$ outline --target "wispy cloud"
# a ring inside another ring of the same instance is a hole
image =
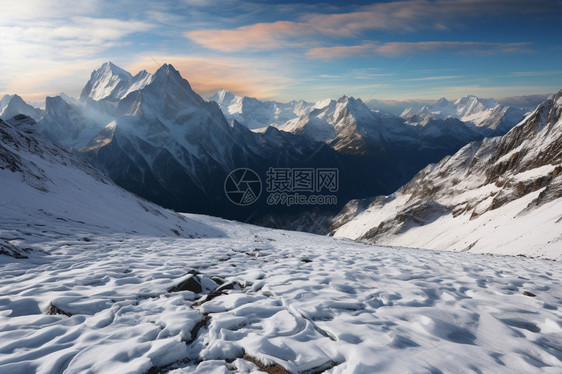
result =
[[[124,44],[123,40],[126,36],[136,32],[142,32],[150,30],[154,25],[139,21],[129,21],[107,18],[95,18],[82,16],[71,18],[59,23],[38,21],[31,24],[25,23],[12,26],[0,26],[0,34],[4,38],[3,43],[9,43],[12,53],[28,52],[35,56],[38,51],[46,52],[49,50],[57,56],[82,57],[95,54],[113,47],[119,46]]]
[[[398,79],[401,81],[423,81],[434,81],[447,80],[458,79],[467,78],[459,75],[450,75],[448,76],[432,76],[415,78]]]
[[[344,35],[353,35],[366,30],[389,30],[403,32],[408,32],[433,29],[440,30],[462,27],[465,21],[476,18],[506,17],[515,14],[547,14],[561,10],[561,3],[557,0],[537,0],[533,2],[533,6],[529,6],[529,2],[525,0],[414,0],[379,3],[367,6],[358,11],[338,14],[314,14],[308,17],[308,22],[312,24],[320,24],[327,28],[335,30]],[[559,18],[560,14],[553,14]]]
[[[527,42],[509,43],[474,42],[446,41],[424,41],[422,42],[396,42],[380,43],[372,42],[354,46],[319,47],[310,49],[306,55],[311,58],[327,60],[341,58],[354,58],[360,55],[378,55],[392,57],[416,54],[430,52],[443,51],[448,53],[465,54],[477,54],[482,55],[491,54],[514,53],[532,53],[531,44]]]
[[[0,25],[0,92],[17,92],[35,101],[40,94],[54,94],[62,90],[67,90],[74,95],[78,89],[76,82],[85,81],[93,68],[102,61],[112,57],[108,52],[128,45],[127,37],[137,33],[149,32],[155,25],[144,20],[113,18],[104,12],[107,7],[111,8],[109,3],[97,0],[84,0],[79,3],[69,0],[26,0],[3,3]]]
[[[228,52],[242,52],[246,50],[265,51],[291,46],[295,47],[306,45],[303,40],[313,45],[320,35],[338,38],[357,36],[364,32],[375,30],[395,31],[405,33],[423,30],[446,30],[464,27],[464,22],[478,18],[502,18],[513,14],[526,15],[546,15],[562,18],[557,12],[562,11],[562,6],[558,0],[536,0],[531,7],[526,0],[438,0],[434,1],[424,0],[414,0],[372,4],[353,12],[341,13],[308,13],[302,16],[296,21],[280,21],[269,23],[258,23],[231,29],[200,30],[187,32],[185,36],[208,48]],[[297,36],[301,43],[296,43]],[[356,47],[360,52],[361,47]]]
[[[558,76],[562,75],[562,70],[551,70],[549,71],[527,71],[513,72],[509,74],[509,76],[520,77],[528,77],[549,76]]]

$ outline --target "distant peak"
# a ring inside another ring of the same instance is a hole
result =
[[[456,104],[465,103],[469,102],[470,101],[478,101],[479,99],[478,97],[474,95],[469,94],[460,98],[455,101]]]
[[[455,104],[460,106],[480,104],[486,108],[492,108],[498,105],[498,103],[493,99],[487,99],[479,98],[478,96],[469,94],[462,97],[455,101]]]
[[[364,104],[360,98],[357,98],[357,99],[351,96],[349,96],[349,97],[345,95],[343,96],[337,100],[337,103],[344,104],[345,104],[348,106],[363,106]]]
[[[435,105],[445,105],[450,103],[445,97],[441,97],[440,99],[436,101]]]
[[[238,97],[237,96],[237,95],[226,89],[222,88],[218,90],[214,97],[220,101],[222,102],[225,101],[231,101]]]

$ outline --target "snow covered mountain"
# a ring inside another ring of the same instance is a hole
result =
[[[232,120],[236,120],[250,129],[262,129],[268,126],[273,126],[278,127],[284,124],[288,121],[299,117],[308,113],[312,109],[313,104],[302,100],[283,103],[272,101],[261,101],[251,97],[244,97],[238,96],[227,90],[222,89],[206,100],[217,102],[227,119]]]
[[[412,108],[406,108],[400,116],[410,122],[418,121],[422,121],[428,117],[433,118],[443,118],[452,117],[474,126],[476,131],[480,132],[486,136],[494,136],[503,135],[524,118],[525,114],[524,110],[498,104],[494,99],[481,99],[472,95],[468,95],[451,102],[444,98],[442,98],[432,105],[424,106],[420,109]]]
[[[279,129],[298,134],[303,134],[315,140],[325,142],[340,152],[349,153],[368,153],[371,148],[392,147],[440,149],[455,150],[473,140],[481,138],[479,134],[460,121],[453,118],[427,118],[423,121],[411,123],[389,113],[370,110],[360,99],[344,96],[337,100],[328,100],[316,103],[310,113],[287,123]]]
[[[381,120],[381,115],[372,111],[364,105],[362,100],[344,96],[337,100],[326,100],[315,104],[312,111],[308,114],[295,119],[284,125],[279,129],[289,132],[306,135],[314,140],[328,143],[338,150],[359,148],[364,139],[383,142],[385,138],[385,132],[392,128],[394,124],[382,127],[388,123]]]
[[[98,69],[92,72],[90,79],[82,91],[80,97],[81,101],[87,98],[97,101],[104,99],[112,99],[117,100],[122,99],[132,92],[140,89],[149,84],[153,76],[144,70],[133,77],[130,73],[124,70],[110,62],[106,62]]]
[[[105,172],[119,185],[152,201],[182,211],[199,212],[244,219],[250,210],[232,210],[225,194],[223,182],[231,171],[241,167],[247,167],[263,175],[271,167],[302,165],[307,160],[309,165],[335,163],[335,153],[310,140],[290,134],[282,133],[273,128],[261,134],[254,133],[234,120],[228,123],[216,102],[208,102],[201,98],[171,65],[163,65],[152,77],[148,84],[117,101],[113,118],[91,141],[80,149],[86,158]],[[268,206],[263,202],[262,206],[252,205],[252,213]],[[98,106],[108,100],[104,98],[97,102]],[[93,80],[100,74],[93,73]]]
[[[447,250],[483,253],[516,254],[554,258],[562,257],[562,134],[562,91],[542,104],[529,116],[504,136],[471,143],[452,156],[422,170],[409,182],[393,194],[372,199],[350,201],[336,219],[332,235],[386,244]]]
[[[340,174],[336,205],[327,207],[321,216],[335,214],[348,200],[390,193],[405,183],[423,167],[455,152],[470,141],[481,139],[484,135],[454,118],[426,118],[412,122],[387,113],[373,112],[360,100],[348,97],[316,103],[294,102],[283,104],[239,97],[222,90],[214,97],[219,103],[203,100],[171,65],[164,65],[153,74],[142,71],[134,76],[108,61],[92,73],[78,100],[63,95],[47,98],[44,112],[38,122],[38,131],[68,150],[78,151],[120,186],[162,206],[185,212],[196,212],[243,220],[251,219],[263,222],[287,222],[286,218],[314,208],[310,206],[270,206],[264,197],[251,207],[235,209],[225,194],[223,182],[231,171],[240,168],[249,168],[256,171],[265,184],[268,168],[337,168]],[[272,125],[258,132],[249,131],[248,123],[277,124],[289,119],[280,131]],[[230,113],[231,119],[225,118],[223,111]],[[246,121],[246,125],[240,124],[236,118]],[[304,216],[302,222],[310,221]]]
[[[18,95],[4,95],[0,100],[0,118],[6,120],[11,118],[19,114],[23,114],[33,118],[36,120],[39,120],[43,114],[43,111],[32,106],[28,104]]]
[[[40,136],[35,120],[19,115],[8,123],[0,120],[0,342],[0,372],[5,373],[203,373],[293,373],[456,372],[460,371],[545,373],[560,371],[562,332],[560,262],[513,257],[484,256],[413,249],[378,247],[330,237],[267,229],[205,216],[176,214],[145,201],[121,189],[81,159]]]

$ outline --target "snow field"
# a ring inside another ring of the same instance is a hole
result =
[[[0,372],[22,373],[41,372],[147,373],[150,369],[176,373],[258,373],[259,367],[241,357],[257,359],[264,365],[280,365],[291,373],[454,372],[559,372],[562,367],[561,263],[521,258],[486,256],[373,246],[337,239],[254,227],[202,216],[187,216],[202,226],[214,227],[228,237],[193,239],[149,235],[113,234],[93,236],[89,243],[66,233],[30,244],[35,248],[51,254],[33,254],[28,261],[2,257],[0,289]],[[46,315],[52,305],[67,314]]]

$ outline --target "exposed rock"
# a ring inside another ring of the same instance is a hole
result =
[[[47,314],[50,315],[64,315],[70,317],[72,316],[72,314],[63,310],[56,306],[51,302],[47,310]]]
[[[19,248],[15,245],[4,239],[0,239],[0,255],[4,255],[18,259],[27,259],[30,257],[26,256],[33,250],[30,248]]]
[[[257,366],[264,372],[270,374],[289,374],[289,372],[279,364],[270,364],[266,365],[256,358],[253,357],[245,353],[242,359],[253,363]]]
[[[169,289],[168,288],[168,292],[190,291],[197,294],[201,293],[203,290],[201,283],[198,277],[192,274],[190,274],[187,278],[182,281],[177,285]]]

